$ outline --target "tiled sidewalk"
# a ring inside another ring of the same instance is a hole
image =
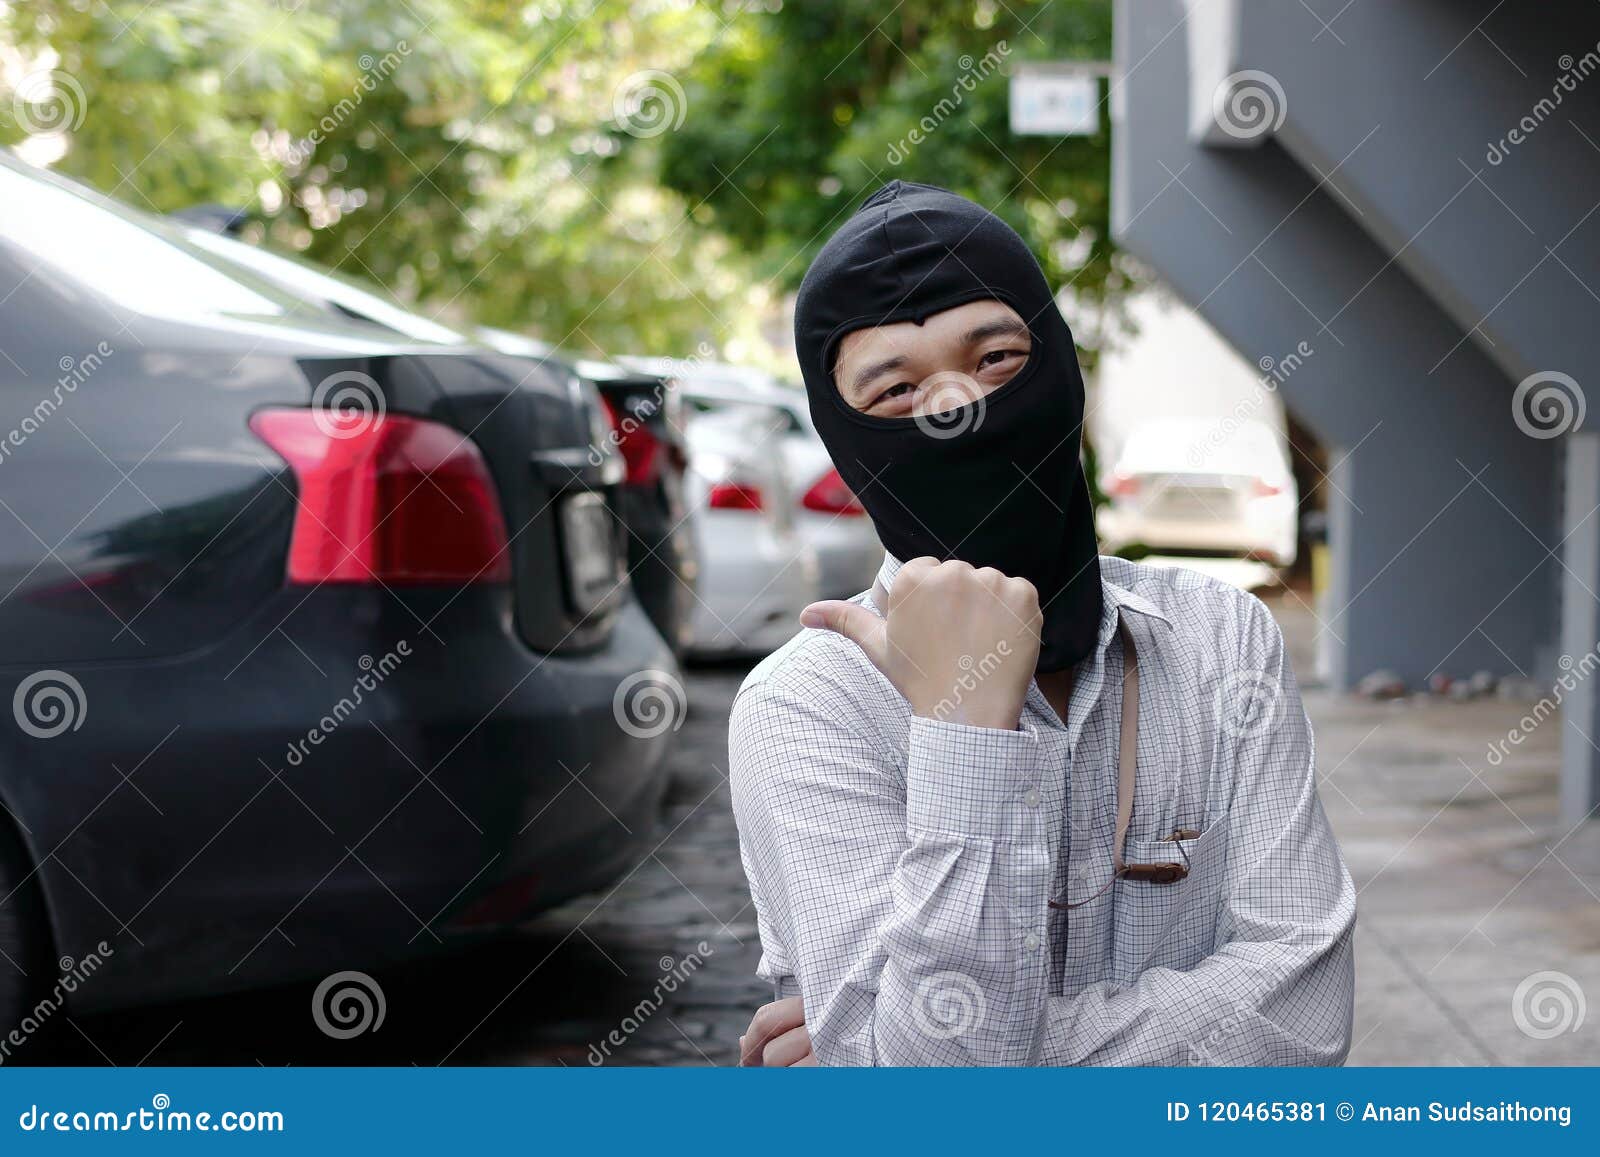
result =
[[[1460,1064],[1560,1065],[1600,1063],[1600,816],[1573,832],[1556,818],[1558,719],[1545,721],[1496,768],[1487,753],[1530,710],[1531,703],[1490,698],[1461,703],[1425,697],[1385,704],[1336,695],[1314,684],[1310,655],[1317,622],[1293,597],[1270,601],[1288,639],[1317,738],[1321,793],[1359,892],[1356,1026],[1350,1064],[1393,1065]],[[1513,1000],[1527,980],[1519,1010]]]

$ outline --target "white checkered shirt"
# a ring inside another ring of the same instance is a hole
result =
[[[1064,725],[1034,684],[1014,732],[919,718],[853,642],[827,630],[805,630],[749,673],[730,718],[730,776],[744,867],[752,889],[763,951],[759,972],[783,995],[801,994],[814,1053],[822,1065],[1228,1064],[1333,1065],[1347,1056],[1352,1017],[1355,892],[1317,795],[1312,734],[1276,623],[1258,599],[1192,572],[1103,559],[1104,610],[1095,651],[1079,666]],[[1174,884],[1122,878],[1085,906],[1064,912],[1048,904],[1092,898],[1112,877],[1123,657],[1118,618],[1131,634],[1139,660],[1137,787],[1124,858],[1129,864],[1189,859],[1189,876]],[[880,579],[887,590],[900,564],[890,558]],[[1165,839],[1180,828],[1201,833],[1178,843]]]

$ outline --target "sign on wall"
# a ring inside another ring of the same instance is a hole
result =
[[[1091,135],[1098,131],[1100,122],[1098,77],[1109,72],[1108,66],[1087,62],[1083,63],[1026,63],[1017,65],[1010,79],[1009,94],[1009,120],[1011,133],[1018,135]]]

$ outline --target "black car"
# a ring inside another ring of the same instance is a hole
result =
[[[0,153],[0,686],[13,709],[0,730],[0,1027],[15,1025],[34,995],[71,969],[78,1009],[209,992],[378,964],[504,927],[549,904],[612,879],[635,858],[658,810],[671,725],[634,705],[682,695],[670,652],[629,591],[613,502],[622,464],[594,453],[596,416],[574,384],[548,367],[470,345],[422,345],[363,321],[335,318],[189,244],[176,229]]]
[[[203,205],[180,216],[185,239],[222,259],[272,281],[307,304],[336,316],[361,318],[413,340],[448,345],[480,344],[512,356],[544,362],[555,373],[573,378],[581,388],[596,394],[609,426],[599,439],[617,452],[625,467],[617,495],[618,510],[626,533],[627,567],[635,595],[677,655],[687,646],[699,560],[683,488],[688,459],[682,432],[681,402],[663,377],[559,350],[546,343],[501,329],[478,327],[469,335],[408,309],[388,297],[307,262],[287,258],[225,235],[244,222],[243,214]]]

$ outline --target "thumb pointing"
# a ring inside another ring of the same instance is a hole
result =
[[[875,665],[881,665],[885,621],[861,605],[841,600],[826,600],[808,605],[800,614],[800,622],[804,627],[831,630],[855,642]]]

